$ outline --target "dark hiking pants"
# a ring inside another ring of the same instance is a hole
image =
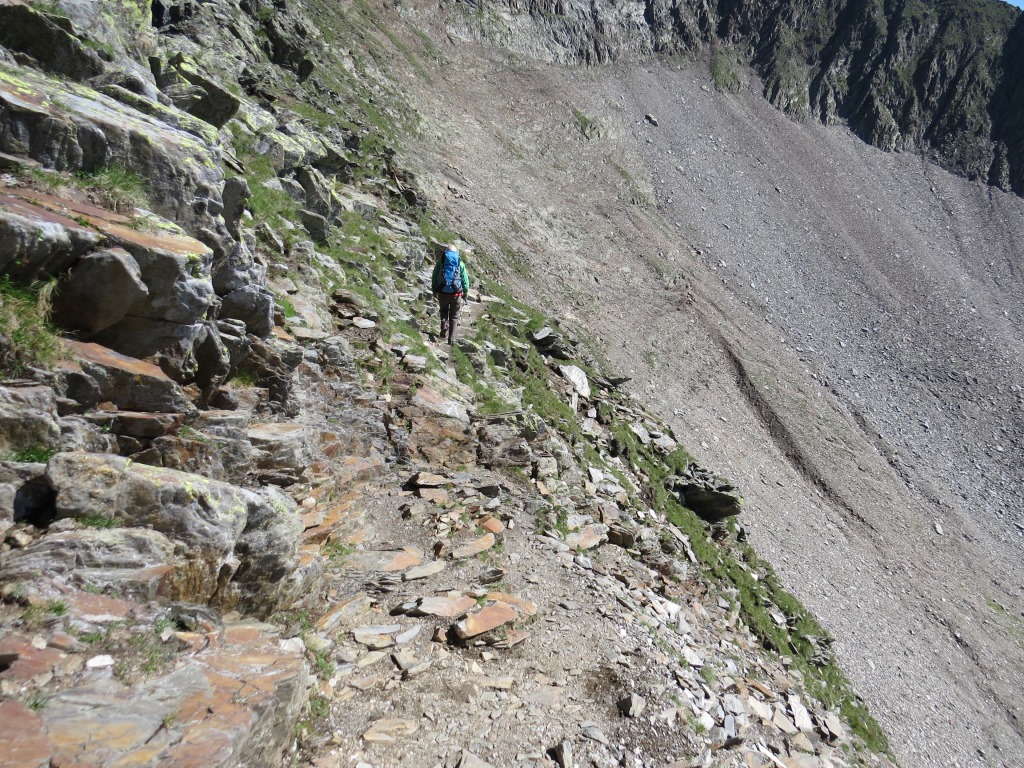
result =
[[[441,327],[440,335],[443,340],[447,335],[447,340],[449,344],[454,344],[457,333],[458,317],[461,307],[463,298],[461,294],[449,294],[439,293],[437,297],[440,309]]]

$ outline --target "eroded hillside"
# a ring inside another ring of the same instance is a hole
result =
[[[486,233],[507,269],[503,278],[518,283],[591,333],[620,370],[636,372],[638,390],[676,424],[748,488],[756,541],[767,547],[795,590],[834,626],[842,656],[898,736],[900,758],[909,764],[933,764],[938,746],[923,721],[942,731],[949,758],[988,764],[1019,753],[1016,618],[1016,576],[1020,467],[1013,444],[1019,432],[1020,287],[1015,246],[1022,216],[1019,199],[954,177],[913,156],[878,153],[843,130],[794,123],[762,101],[754,74],[740,94],[721,94],[706,63],[680,61],[581,69],[537,64],[490,49],[462,46],[448,62],[459,76],[421,91],[439,138],[420,159],[433,169],[461,226]],[[920,700],[931,702],[924,712],[906,705]],[[460,17],[448,29],[464,31]]]

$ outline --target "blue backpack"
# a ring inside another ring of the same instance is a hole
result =
[[[462,293],[463,289],[461,275],[461,267],[459,254],[455,251],[446,251],[443,259],[441,272],[439,276],[439,292],[447,294],[455,294]]]

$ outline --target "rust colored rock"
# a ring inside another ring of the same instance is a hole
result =
[[[417,605],[411,613],[417,616],[433,616],[445,618],[456,618],[464,614],[477,605],[476,599],[469,597],[450,598],[446,597],[425,597],[420,599]]]
[[[43,724],[39,716],[17,701],[7,700],[0,703],[0,768],[48,768],[54,751],[47,738]]]
[[[371,571],[380,571],[387,572],[402,571],[417,565],[422,561],[422,552],[412,547],[408,547],[402,550],[378,552],[368,552],[358,553],[349,558],[348,563],[354,568]]]
[[[440,475],[420,471],[410,479],[410,483],[419,488],[444,486],[449,482],[447,478]]]
[[[487,516],[478,521],[477,525],[484,530],[495,535],[501,533],[505,530],[504,524],[498,519],[492,516]]]
[[[157,366],[149,362],[121,354],[107,347],[94,343],[68,341],[67,345],[83,372],[93,380],[98,387],[94,402],[111,401],[121,410],[164,413],[179,412],[190,413],[196,410],[179,385],[173,381]]]
[[[537,607],[535,603],[516,596],[500,592],[487,592],[486,599],[501,602],[514,607],[522,614],[526,616],[535,616],[537,613]]]
[[[468,542],[458,547],[451,552],[454,559],[463,559],[475,556],[493,547],[495,543],[495,535],[488,533],[483,536]]]
[[[596,523],[584,526],[580,530],[570,533],[566,538],[566,544],[571,548],[577,550],[585,550],[590,549],[599,545],[608,539],[608,526],[600,523]]]
[[[461,620],[454,625],[454,630],[459,639],[469,639],[493,630],[503,625],[516,620],[519,615],[515,609],[503,603],[498,602],[484,608],[480,611],[470,615]]]

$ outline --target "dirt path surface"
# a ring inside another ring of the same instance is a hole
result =
[[[786,584],[834,631],[841,661],[890,733],[897,756],[905,766],[1018,764],[1024,754],[1018,521],[1020,392],[1013,363],[1021,359],[1020,283],[1013,244],[1024,223],[1022,201],[952,177],[912,156],[882,154],[863,145],[842,129],[793,124],[748,91],[731,97],[714,92],[703,64],[576,70],[526,64],[465,44],[444,50],[452,75],[419,94],[426,135],[414,158],[426,172],[425,180],[466,232],[500,257],[504,278],[582,330],[653,408],[670,417],[695,454],[731,474],[745,491],[755,544],[772,559]]]

